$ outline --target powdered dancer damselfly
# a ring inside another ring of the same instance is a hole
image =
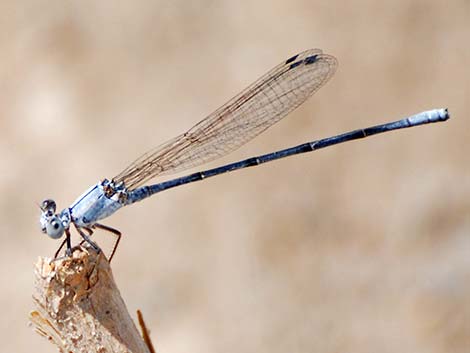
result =
[[[224,173],[311,151],[352,140],[394,130],[447,120],[449,117],[447,109],[437,109],[424,112],[393,122],[353,131],[252,158],[152,185],[142,186],[145,182],[155,177],[182,171],[205,163],[225,155],[241,146],[280,120],[300,105],[330,79],[337,67],[337,61],[333,56],[323,53],[318,48],[303,52],[290,58],[274,68],[220,108],[187,131],[143,155],[112,179],[105,179],[92,186],[69,207],[56,214],[56,202],[50,199],[42,202],[40,220],[42,231],[55,239],[61,238],[65,232],[66,238],[56,253],[56,258],[63,245],[67,245],[66,255],[71,255],[70,226],[73,224],[82,238],[99,252],[99,247],[89,238],[95,229],[107,230],[119,236],[109,259],[113,256],[121,236],[119,231],[97,222],[112,214],[122,207],[142,200],[164,190],[204,179]]]

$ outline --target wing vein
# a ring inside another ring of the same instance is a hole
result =
[[[290,112],[299,106],[328,81],[335,71],[337,66],[337,61],[333,56],[323,53],[318,49],[312,49],[303,52],[275,67],[240,93],[207,117],[199,122],[186,132],[147,152],[132,163],[112,180],[117,184],[122,182],[130,190],[134,189],[152,178],[178,172],[210,161],[232,152],[283,118]]]

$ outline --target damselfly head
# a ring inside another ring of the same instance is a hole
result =
[[[40,207],[43,212],[43,213],[47,213],[48,215],[52,215],[55,213],[56,209],[56,203],[54,200],[50,199],[47,199],[42,202]]]
[[[63,235],[64,231],[64,226],[59,216],[55,214],[56,208],[56,202],[50,199],[47,199],[42,202],[40,207],[42,211],[40,219],[41,228],[42,232],[47,234],[50,237],[54,239],[59,239]]]

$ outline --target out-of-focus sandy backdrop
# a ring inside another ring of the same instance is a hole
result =
[[[121,211],[103,222],[125,233],[112,269],[131,313],[142,308],[159,353],[256,352],[468,352],[470,348],[470,110],[467,102],[470,96],[470,3],[466,1],[262,1],[255,2],[213,1],[72,2],[2,1],[0,5],[0,169],[1,264],[2,274],[0,340],[3,352],[52,352],[56,349],[26,326],[31,303],[33,265],[39,255],[52,255],[58,244],[39,232],[37,202],[52,196],[62,209],[102,177],[111,177],[146,150],[186,130],[276,64],[302,50],[316,46],[337,57],[341,65],[333,79],[297,111],[246,146],[209,167],[353,129],[381,123],[432,108],[448,107],[453,117],[449,122],[388,134],[269,164],[168,191]],[[100,234],[96,241],[106,243],[107,235]]]

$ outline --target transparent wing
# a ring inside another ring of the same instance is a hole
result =
[[[238,148],[283,118],[290,112],[300,105],[323,85],[335,72],[337,65],[337,61],[333,56],[324,54],[318,49],[311,49],[294,56],[274,68],[224,105],[184,133],[149,151],[136,160],[113,179],[117,183],[123,182],[128,189],[132,190],[154,177],[177,172],[197,166],[225,155]]]

